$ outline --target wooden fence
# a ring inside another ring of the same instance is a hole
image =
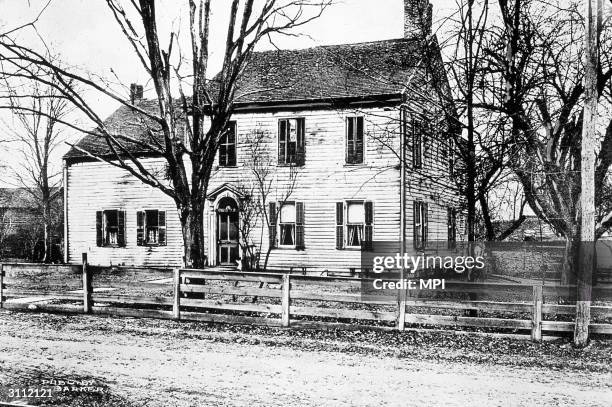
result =
[[[573,288],[554,285],[531,285],[508,283],[479,283],[447,281],[443,295],[451,298],[424,298],[390,295],[363,296],[360,285],[370,283],[372,279],[344,277],[323,277],[284,273],[261,273],[207,270],[132,268],[108,268],[92,267],[85,261],[82,266],[48,266],[9,264],[0,265],[0,307],[8,309],[32,309],[212,322],[258,324],[281,327],[336,328],[375,327],[379,329],[403,329],[407,326],[455,327],[527,334],[535,341],[541,340],[544,333],[573,332],[575,305],[558,305],[557,300]],[[596,334],[612,334],[612,287],[594,287],[593,322],[589,329]],[[36,272],[19,272],[25,270],[35,270],[38,266],[46,280],[38,279]],[[55,281],[57,274],[66,277]],[[470,311],[479,316],[467,316]]]

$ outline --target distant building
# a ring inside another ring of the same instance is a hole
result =
[[[0,188],[0,258],[12,258],[34,260],[40,260],[44,240],[42,216],[39,200],[29,191],[25,188]],[[61,228],[61,209],[63,205],[63,193],[59,192],[52,206],[53,227],[51,231],[51,236],[55,260],[59,260],[62,239]]]

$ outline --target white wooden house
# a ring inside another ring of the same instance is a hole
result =
[[[427,241],[452,241],[461,237],[455,224],[460,203],[453,178],[454,154],[447,120],[449,109],[438,92],[440,82],[446,83],[436,39],[430,35],[423,41],[419,23],[431,24],[431,7],[426,0],[405,0],[405,38],[374,42],[255,53],[240,82],[231,130],[221,146],[210,183],[205,215],[206,253],[209,265],[234,264],[241,255],[240,245],[250,245],[265,254],[270,246],[269,268],[303,267],[345,271],[360,267],[361,250],[373,241],[416,240],[415,247]],[[66,261],[78,263],[85,251],[91,264],[178,266],[183,262],[181,229],[174,202],[160,191],[143,184],[124,170],[88,158],[80,149],[102,154],[108,152],[103,139],[86,135],[65,157]],[[109,126],[132,137],[145,137],[141,122],[128,107],[121,107],[106,120]],[[271,183],[264,203],[270,224],[261,216],[249,214],[244,204],[258,195],[254,171],[263,169]],[[164,171],[164,159],[152,156],[142,159],[153,168]],[[156,101],[140,100],[139,107],[155,109]]]

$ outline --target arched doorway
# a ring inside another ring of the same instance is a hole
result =
[[[217,215],[217,262],[221,265],[236,265],[239,257],[239,214],[237,202],[232,197],[224,197],[218,203],[216,211]]]

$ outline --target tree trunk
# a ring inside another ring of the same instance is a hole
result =
[[[51,252],[50,245],[51,247],[50,220],[50,203],[47,201],[43,203],[43,215],[42,213],[43,221],[43,241],[44,245],[43,249],[42,262],[46,263],[50,262],[51,258]]]
[[[585,88],[585,100],[581,146],[581,240],[580,273],[578,280],[575,329],[574,334],[574,344],[579,347],[586,346],[589,336],[590,310],[595,234],[595,220],[594,193],[596,125],[597,121],[598,93],[599,56],[598,41],[602,18],[602,0],[586,0],[585,70],[584,84]]]
[[[185,207],[179,208],[179,216],[181,223],[184,248],[184,266],[188,268],[202,268],[205,266],[204,241],[204,232],[203,211],[200,205],[194,205],[192,204]]]
[[[578,233],[566,236],[564,255],[561,276],[561,285],[572,285],[576,283],[576,277],[577,273],[580,247],[580,237]]]

